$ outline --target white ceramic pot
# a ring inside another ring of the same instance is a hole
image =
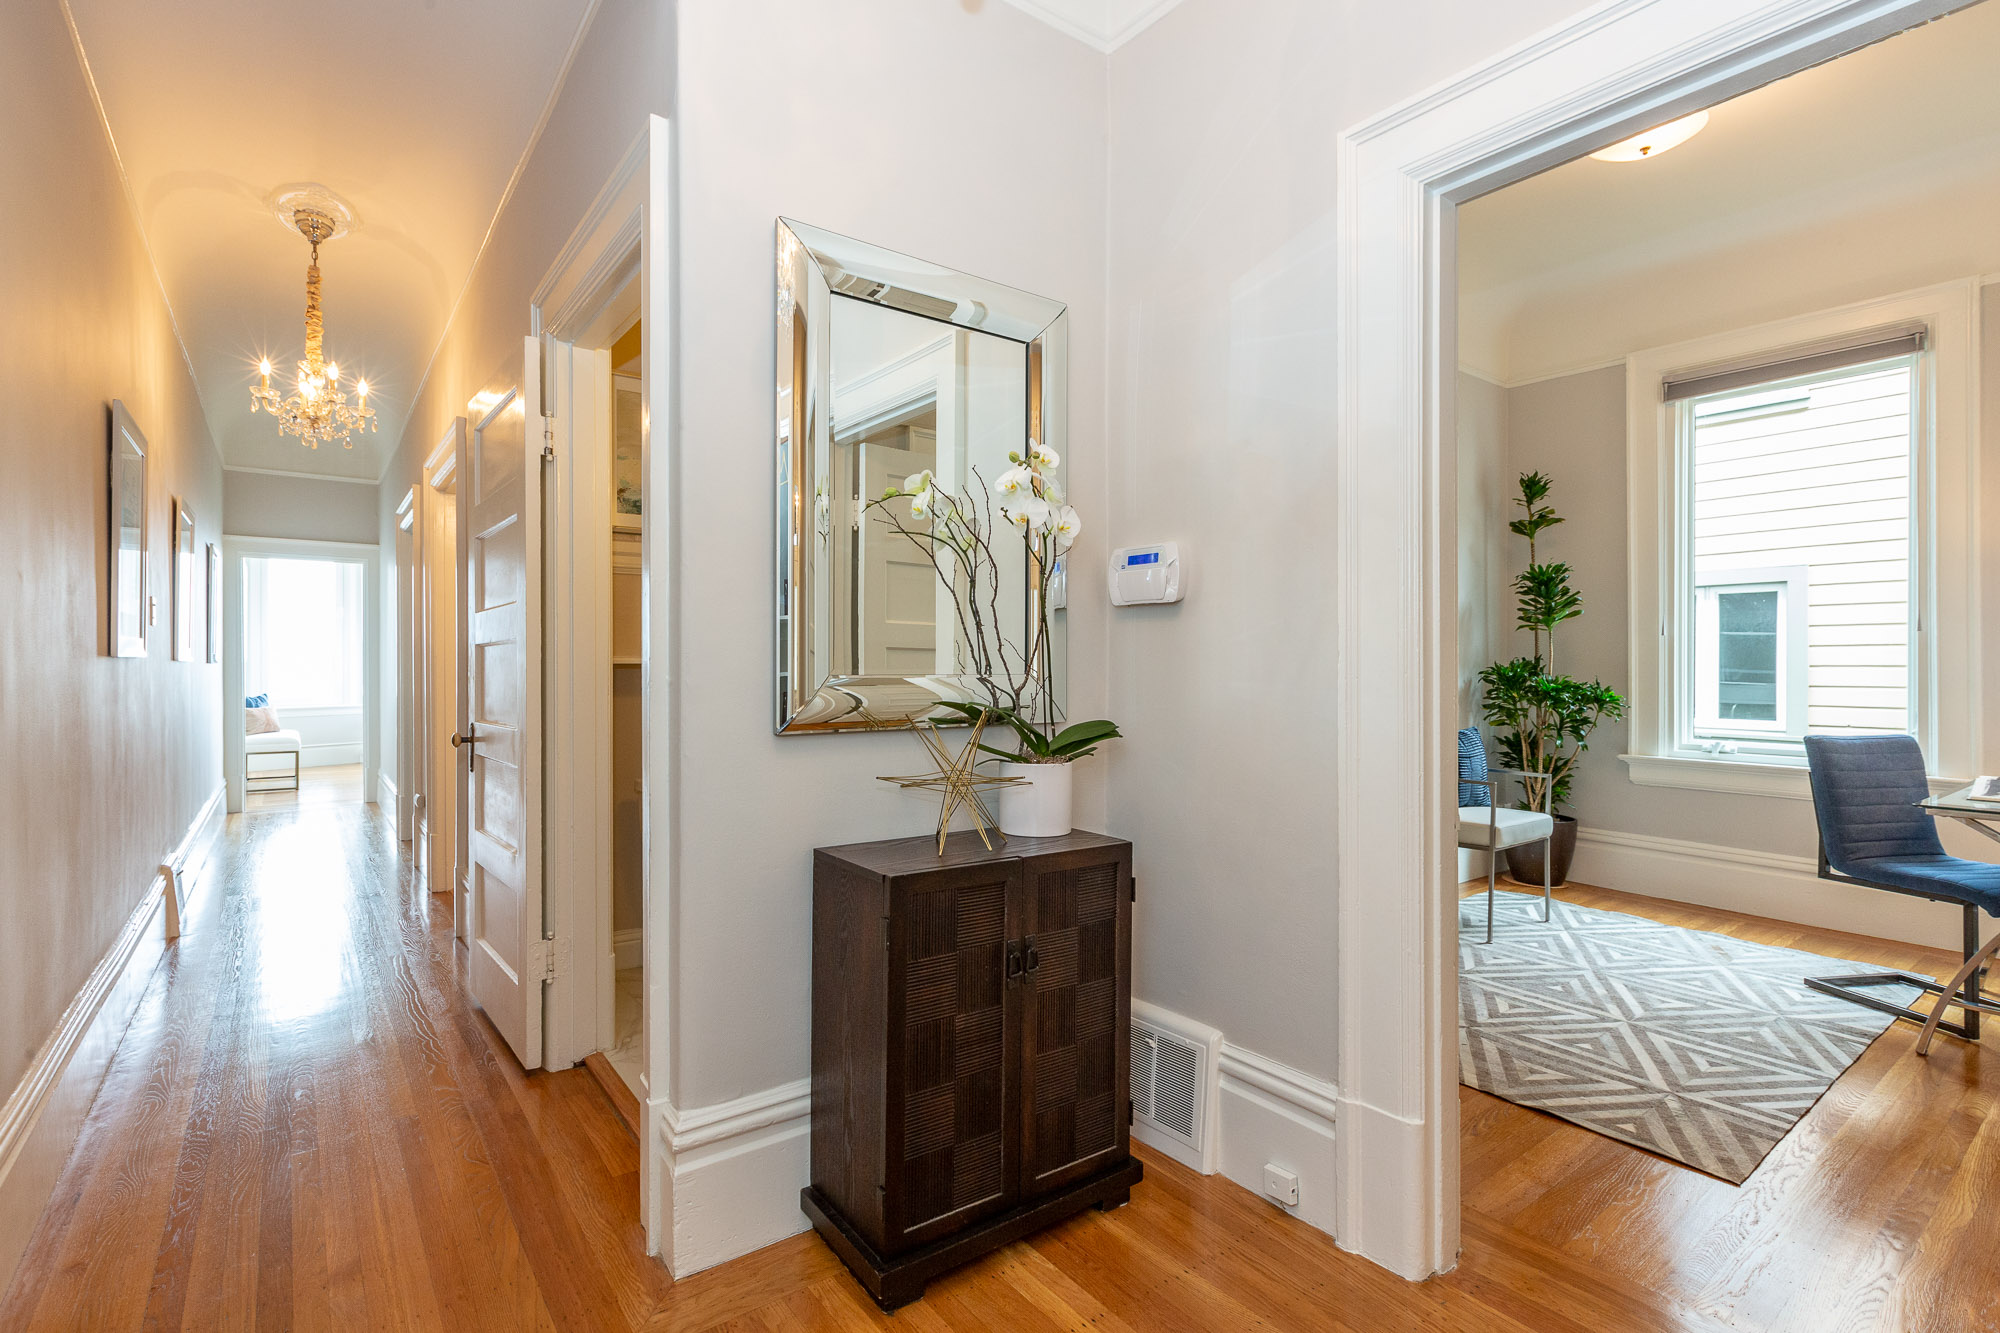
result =
[[[1002,832],[1010,836],[1033,838],[1062,836],[1072,831],[1072,788],[1071,765],[1066,763],[1036,764],[1003,762],[1000,766],[1000,776],[1025,779],[998,787],[999,806],[996,815]]]

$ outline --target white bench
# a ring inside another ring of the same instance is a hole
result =
[[[259,791],[299,790],[302,743],[301,733],[293,729],[281,729],[276,731],[246,735],[246,783],[265,782],[289,778],[290,787],[262,786],[253,789]],[[292,755],[292,767],[289,774],[282,771],[257,773],[248,771],[248,757],[264,754],[286,754]]]

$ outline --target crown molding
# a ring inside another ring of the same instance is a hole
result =
[[[361,477],[233,464],[223,464],[224,473],[245,473],[317,481],[324,481],[373,486],[378,484],[379,478]]]

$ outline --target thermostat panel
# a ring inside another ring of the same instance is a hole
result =
[[[1175,603],[1182,600],[1184,587],[1182,556],[1178,543],[1168,543],[1120,548],[1112,552],[1109,570],[1109,588],[1111,601],[1116,606]]]

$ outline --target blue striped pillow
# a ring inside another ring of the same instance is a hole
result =
[[[245,697],[245,708],[260,708],[268,706],[268,693]],[[1460,742],[1463,743],[1463,737]]]
[[[1491,795],[1488,787],[1470,784],[1467,779],[1485,779],[1488,774],[1487,756],[1478,727],[1471,727],[1458,731],[1460,784],[1458,791],[1458,803],[1460,807],[1488,807],[1491,803]]]

